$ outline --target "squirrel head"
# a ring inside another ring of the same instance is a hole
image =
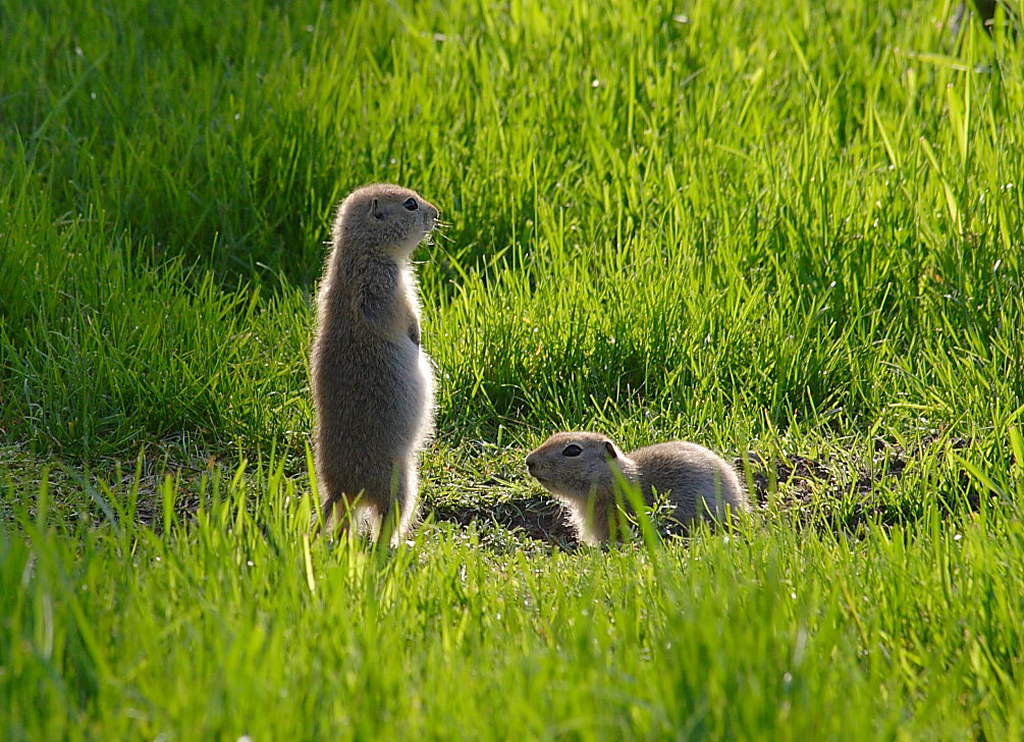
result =
[[[554,494],[573,499],[586,499],[593,490],[610,491],[614,486],[615,478],[613,466],[621,472],[625,455],[613,441],[606,436],[597,433],[579,431],[555,433],[525,458],[528,471],[543,486]]]
[[[439,213],[437,208],[413,190],[392,184],[372,184],[358,189],[349,194],[340,205],[334,227],[334,241],[357,249],[381,250],[397,258],[406,258],[431,233],[437,223]]]

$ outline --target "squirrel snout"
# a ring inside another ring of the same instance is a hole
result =
[[[423,219],[427,227],[432,229],[437,225],[439,218],[439,212],[437,208],[431,205],[426,205],[423,211]]]
[[[528,471],[532,474],[537,463],[536,458],[532,455],[526,457],[525,461]]]

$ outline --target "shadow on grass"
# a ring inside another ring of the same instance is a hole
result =
[[[549,496],[525,497],[494,503],[483,502],[478,505],[446,505],[432,508],[431,512],[437,521],[446,521],[465,526],[475,523],[485,527],[498,526],[511,531],[519,531],[531,539],[538,540],[559,548],[570,550],[578,544],[574,531],[568,523],[564,509]]]

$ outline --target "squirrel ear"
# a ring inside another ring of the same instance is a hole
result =
[[[610,458],[615,459],[617,458],[617,453],[616,449],[614,445],[611,441],[604,441],[604,447],[607,454]]]
[[[380,210],[379,203],[377,198],[373,198],[371,204],[371,214],[378,219],[383,219],[385,214]]]

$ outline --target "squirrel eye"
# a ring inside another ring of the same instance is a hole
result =
[[[406,209],[411,211],[415,211],[418,207],[418,203],[414,198],[410,197],[403,204]]]
[[[581,447],[575,444],[570,444],[564,448],[562,452],[563,456],[572,457],[579,456],[582,451]]]

